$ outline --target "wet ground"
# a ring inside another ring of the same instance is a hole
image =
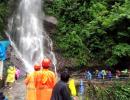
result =
[[[11,89],[7,88],[4,88],[0,90],[0,91],[4,92],[4,96],[5,94],[8,98],[8,100],[25,100],[26,88],[23,82],[23,79],[19,79],[21,80],[17,80]]]
[[[20,79],[16,81],[11,89],[7,88],[4,88],[0,89],[0,93],[1,91],[4,92],[4,96],[5,94],[8,98],[8,100],[25,100],[26,89],[26,85],[25,87],[23,80],[25,78],[21,79]],[[112,84],[114,80],[93,80],[90,82],[94,85],[104,87],[108,86]],[[75,82],[76,84],[80,84],[80,78],[75,77]],[[130,79],[123,79],[121,80],[117,80],[121,82],[126,82]],[[87,85],[89,82],[84,79],[83,78],[84,85]]]

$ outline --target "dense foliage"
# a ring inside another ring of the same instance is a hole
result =
[[[130,33],[129,35],[130,29],[130,0],[54,0],[52,5],[51,3],[47,4],[46,5],[45,9],[47,14],[55,16],[58,20],[59,21],[58,25],[57,30],[53,37],[56,42],[56,46],[65,57],[69,58],[73,58],[73,60],[77,62],[78,65],[86,65],[90,66],[99,65],[103,65],[107,64],[112,65],[118,64],[121,58],[124,57],[129,57],[130,55]]]
[[[85,97],[89,99],[87,100],[130,100],[130,84],[129,82],[125,83],[115,82],[114,84],[113,82],[111,86],[109,86],[109,85],[105,87],[95,86],[91,83],[89,86],[88,84],[88,86],[85,93]]]
[[[130,99],[130,83],[127,83],[127,84],[120,84],[120,83],[117,83],[112,86],[106,89],[106,91],[109,95],[111,95],[111,97],[113,97],[114,100],[129,100]],[[112,95],[111,94],[112,94]]]
[[[9,9],[8,0],[0,0],[0,40],[5,38],[5,36],[4,32],[7,26],[7,17],[9,13]]]
[[[130,33],[129,35],[130,29],[130,1],[128,0],[54,0],[53,3],[46,3],[45,1],[45,6],[46,14],[47,14],[55,16],[58,20],[58,25],[56,33],[53,36],[57,50],[60,51],[63,56],[69,58],[73,59],[77,65],[86,65],[90,66],[103,65],[107,64],[112,65],[118,64],[121,60],[123,58],[129,58],[130,56]],[[6,29],[7,25],[7,17],[9,14],[9,1],[15,2],[14,1],[16,0],[0,0],[0,39],[6,38],[5,37],[4,30]]]

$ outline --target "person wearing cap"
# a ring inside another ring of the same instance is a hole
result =
[[[39,95],[38,98],[39,96],[38,100],[50,100],[52,92],[52,90],[55,84],[56,80],[56,76],[53,71],[49,70],[50,66],[51,68],[52,63],[50,59],[46,58],[44,59],[43,59],[42,63],[42,67],[43,69],[41,71],[41,76],[40,76],[42,80],[41,79],[41,84],[38,86],[39,90],[38,94],[39,92]]]
[[[39,100],[37,94],[37,87],[39,84],[38,80],[39,82],[38,78],[39,79],[38,77],[40,73],[40,69],[41,69],[40,65],[36,64],[34,67],[34,72],[33,72],[28,75],[27,76],[25,80],[24,81],[25,85],[27,86],[26,99],[27,100]]]

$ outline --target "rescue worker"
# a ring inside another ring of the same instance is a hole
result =
[[[42,79],[40,84],[36,87],[39,87],[37,88],[38,92],[37,91],[38,95],[38,99],[36,100],[50,100],[52,92],[52,90],[54,86],[56,81],[56,77],[53,71],[50,71],[49,68],[51,67],[52,63],[50,59],[46,58],[44,59],[43,59],[42,63],[42,67],[43,69],[41,71],[41,76],[38,78]]]
[[[7,75],[6,82],[7,88],[8,86],[11,90],[13,84],[15,81],[15,76],[16,70],[15,66],[9,66],[9,68],[7,70]]]
[[[36,78],[39,76],[40,72],[40,67],[41,69],[40,64],[39,66],[38,64],[34,66],[34,69],[35,71],[28,75],[27,76],[27,77],[24,81],[27,87],[26,100],[38,100],[37,97],[37,93],[36,89],[38,84],[38,82],[37,82],[39,78]]]

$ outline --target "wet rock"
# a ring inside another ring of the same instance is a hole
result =
[[[7,56],[6,65],[6,69],[9,65],[13,65],[17,68],[20,69],[21,73],[22,76],[26,75],[26,72],[24,66],[22,62],[19,58],[12,46],[9,46],[7,49]]]
[[[54,33],[56,30],[56,26],[58,22],[56,18],[52,16],[45,16],[44,19],[44,27],[46,32],[49,33]]]
[[[48,0],[48,2],[53,2],[53,0]]]
[[[74,66],[73,60],[68,58],[64,58],[60,53],[56,52],[55,53],[57,61],[57,70],[60,70],[58,71],[63,70],[66,68],[69,69],[73,66]]]

